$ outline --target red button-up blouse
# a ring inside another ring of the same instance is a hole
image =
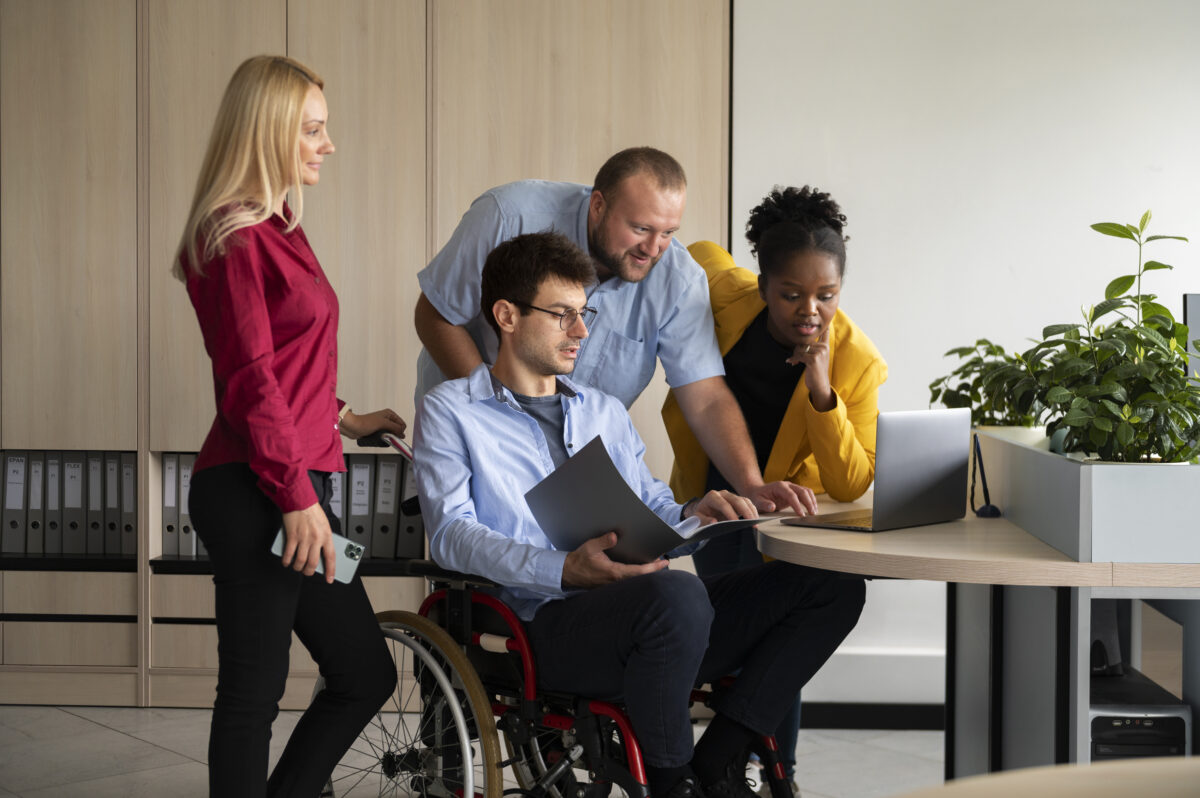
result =
[[[285,233],[286,223],[275,214],[265,222],[237,231],[226,242],[226,253],[203,264],[203,277],[188,271],[187,289],[198,318],[207,351],[212,360],[217,415],[195,463],[195,471],[235,461],[248,463],[257,476],[259,486],[284,512],[306,508],[317,501],[307,470],[345,471],[337,416],[340,403],[336,396],[338,301],[301,228]]]

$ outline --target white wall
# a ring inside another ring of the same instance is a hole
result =
[[[1200,6],[1192,0],[994,0],[839,0],[734,0],[732,241],[737,262],[754,268],[742,232],[748,212],[776,184],[812,184],[832,193],[848,216],[848,260],[841,305],[871,336],[889,362],[890,377],[881,394],[882,410],[925,408],[928,383],[954,366],[941,353],[984,336],[1016,349],[1050,323],[1078,321],[1080,306],[1101,301],[1108,280],[1133,270],[1137,251],[1131,243],[1101,236],[1087,228],[1096,221],[1136,222],[1147,208],[1154,210],[1151,232],[1189,236],[1195,243],[1162,242],[1148,252],[1177,270],[1152,273],[1143,288],[1179,314],[1183,291],[1200,292]],[[881,691],[905,702],[941,683],[941,661],[929,651],[933,631],[940,649],[945,610],[940,585],[872,582],[864,622],[805,695],[811,700],[869,700]],[[870,683],[862,683],[850,662],[875,661]],[[889,663],[889,653],[925,652],[898,670]]]

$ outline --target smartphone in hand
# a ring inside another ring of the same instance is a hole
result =
[[[364,555],[366,547],[334,532],[332,536],[336,554],[334,580],[343,583],[349,583],[353,578],[359,563]],[[281,558],[286,538],[282,527],[276,537],[271,548],[272,553]],[[316,569],[316,574],[324,574],[324,561],[322,557],[318,562]]]

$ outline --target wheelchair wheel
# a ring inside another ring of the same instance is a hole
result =
[[[410,612],[392,611],[376,615],[397,667],[398,685],[394,694],[363,731],[333,773],[324,795],[346,798],[357,796],[428,796],[432,798],[465,798],[469,781],[472,798],[500,798],[502,791],[499,743],[491,703],[463,651],[443,629],[427,619]]]

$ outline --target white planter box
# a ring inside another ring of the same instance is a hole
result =
[[[1083,463],[1016,440],[1003,429],[980,429],[979,438],[993,504],[999,506],[1006,518],[1065,554],[1081,562],[1200,563],[1200,466],[1183,464]]]

